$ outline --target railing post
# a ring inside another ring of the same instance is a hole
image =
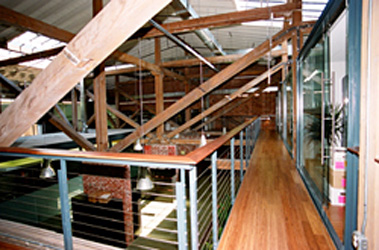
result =
[[[184,227],[186,231],[186,243],[188,249],[188,241],[187,222],[187,211],[186,198],[187,200],[186,193],[186,182],[185,169],[181,168],[180,171],[180,179],[183,184],[183,188],[184,206],[183,204],[184,208]]]
[[[61,168],[58,172],[59,189],[61,206],[61,215],[62,223],[64,238],[64,242],[65,250],[73,250],[72,233],[70,215],[70,211],[68,195],[67,171],[66,161],[65,160],[61,160],[60,162]]]
[[[211,159],[212,165],[212,218],[213,238],[213,249],[216,250],[218,245],[218,228],[217,201],[217,151],[215,151],[212,155]]]
[[[240,181],[242,184],[243,178],[243,155],[244,151],[243,142],[243,130],[241,130],[240,133],[240,138],[239,136],[240,144]]]
[[[248,158],[249,152],[249,131],[247,126],[245,129],[245,149],[246,147],[245,152],[245,160],[246,168],[248,168],[248,160],[249,156]]]
[[[189,171],[189,185],[190,191],[189,189],[190,199],[190,204],[191,224],[191,249],[193,250],[197,250],[198,248],[198,229],[197,200],[197,170],[195,166]]]
[[[179,250],[186,250],[187,248],[187,232],[185,212],[185,182],[181,175],[181,179],[180,182],[176,182],[176,190],[177,210],[177,220],[178,238],[178,242]]]
[[[235,138],[233,137],[230,142],[230,146],[231,164],[231,191],[232,205],[234,204],[235,198],[235,165],[235,161],[234,148]]]

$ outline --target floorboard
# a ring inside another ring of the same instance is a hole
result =
[[[321,219],[316,210],[296,169],[294,161],[290,157],[277,133],[273,130],[263,128],[252,156],[252,160],[245,176],[234,206],[220,241],[219,250],[237,249],[336,249]]]

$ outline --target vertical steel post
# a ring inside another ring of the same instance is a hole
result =
[[[186,232],[186,244],[188,247],[188,243],[187,241],[188,237],[187,226],[187,211],[186,198],[187,200],[186,193],[186,184],[185,169],[181,168],[180,171],[180,179],[183,184],[183,188],[184,192],[183,194],[184,200],[183,198],[184,205],[183,203],[184,209],[184,225]]]
[[[246,127],[245,132],[245,149],[246,147],[245,154],[245,160],[246,168],[248,168],[248,160],[249,156],[248,158],[249,152],[249,132],[248,127]]]
[[[197,250],[198,248],[198,230],[197,199],[197,170],[195,165],[189,172],[189,185],[190,191],[189,189],[190,200],[190,204],[191,224],[191,249],[193,250]]]
[[[232,205],[234,204],[235,198],[235,165],[235,161],[234,148],[235,138],[233,137],[230,142],[230,147],[231,165],[231,191]]]
[[[182,178],[180,182],[176,182],[176,190],[177,210],[177,222],[178,238],[178,242],[179,250],[186,250],[187,248],[187,233],[186,231],[187,229],[185,225],[185,219],[186,221],[185,214],[185,197],[184,184]]]
[[[211,158],[212,166],[212,218],[213,238],[213,249],[216,250],[218,245],[218,220],[217,209],[218,211],[217,202],[217,151],[216,151],[212,154]]]
[[[60,161],[61,168],[58,172],[59,189],[61,206],[61,215],[62,223],[64,238],[64,242],[65,250],[73,250],[72,233],[70,217],[70,211],[68,193],[67,172],[67,168],[65,159]]]
[[[239,136],[240,144],[240,181],[242,184],[243,176],[243,155],[244,151],[243,148],[244,150],[243,143],[243,131],[244,130],[240,131],[240,138]]]

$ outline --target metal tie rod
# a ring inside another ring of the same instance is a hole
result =
[[[203,62],[213,70],[217,72],[219,72],[219,70],[211,63],[205,58],[196,51],[191,47],[187,44],[174,35],[172,34],[156,22],[155,21],[151,19],[149,22],[156,28],[166,35],[168,38],[183,48]]]

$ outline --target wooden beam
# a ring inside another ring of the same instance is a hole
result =
[[[71,40],[76,35],[72,33],[58,28],[33,18],[27,16],[4,7],[0,5],[0,20],[19,27],[25,29],[30,30],[34,32],[39,33],[52,38],[65,42],[71,41]],[[145,69],[159,73],[163,72],[165,75],[176,78],[180,80],[185,80],[183,76],[179,74],[169,70],[145,61],[141,60],[138,58],[127,54],[121,51],[117,50],[112,53],[112,57],[113,57],[122,62],[138,65],[141,63],[141,67]],[[172,0],[162,0],[169,2]]]
[[[200,60],[196,58],[191,58],[193,59],[186,59],[173,61],[163,62],[159,65],[168,68],[179,67],[198,66],[200,62]],[[221,64],[232,63],[236,61],[244,56],[244,54],[232,54],[234,55],[217,56],[211,57],[207,57],[206,59],[213,64]],[[271,56],[274,57],[280,56],[283,54],[283,50],[273,50]]]
[[[244,56],[232,64],[198,87],[193,90],[181,99],[169,107],[163,112],[156,116],[132,133],[122,140],[110,149],[112,151],[120,151],[129,146],[140,137],[156,128],[158,126],[203,96],[224,83],[224,82],[228,80],[256,61],[268,52],[270,48],[270,40],[265,41]],[[292,35],[293,31],[284,30],[273,36],[271,47],[275,47],[290,36]]]
[[[227,96],[219,101],[203,112],[190,120],[173,131],[167,134],[167,138],[171,138],[185,130],[189,128],[196,123],[203,119],[203,117],[206,117],[218,110],[230,102],[239,97],[247,91],[249,90],[260,83],[264,80],[269,76],[274,74],[282,68],[277,65],[272,69],[263,73],[263,74],[251,81],[247,83],[232,94]]]
[[[117,110],[108,104],[106,104],[106,109],[108,110],[118,117],[124,121],[128,124],[135,128],[137,128],[140,126],[136,122],[129,118],[121,112],[118,110]],[[92,99],[96,98],[95,97],[94,94],[93,94],[88,90],[86,90],[86,95]]]
[[[199,18],[189,19],[181,21],[164,24],[161,26],[172,34],[187,32],[205,28],[212,28],[240,24],[244,22],[249,22],[253,21],[266,20],[270,19],[270,13],[274,13],[274,17],[282,17],[288,15],[292,10],[296,8],[296,4],[291,3],[269,7],[261,8],[257,8],[249,10],[242,11],[238,11],[230,13],[221,14],[208,16]],[[157,29],[153,28],[141,37],[146,38],[151,38],[156,37],[163,36],[163,33]],[[139,34],[137,32],[136,36]]]
[[[57,117],[53,115],[50,115],[50,117],[49,122],[69,136],[75,142],[81,147],[89,151],[94,151],[96,150],[93,144],[91,143],[86,139],[78,133],[70,126],[66,123]]]
[[[62,117],[63,120],[62,120],[55,116],[53,112],[49,111],[48,113],[49,117],[49,122],[62,131],[76,143],[83,148],[89,151],[91,151],[95,150],[95,149],[94,145],[85,138],[78,133],[64,120],[65,116]],[[0,82],[1,82],[6,86],[12,90],[16,95],[19,95],[23,90],[11,81],[6,78],[0,74]],[[58,110],[58,114],[60,114],[60,112],[57,105],[55,105],[56,109]]]
[[[139,101],[135,99],[130,95],[120,88],[117,88],[117,91],[126,98],[135,103],[138,107],[140,106],[140,102]],[[147,106],[146,106],[143,108],[153,114],[155,114],[155,110]]]
[[[95,121],[96,117],[96,115],[94,114],[87,120],[86,125],[88,126]]]
[[[106,151],[108,147],[108,125],[106,93],[106,85],[105,72],[104,70],[105,64],[101,62],[100,66],[96,67],[94,71],[94,76],[95,76],[93,84],[94,94],[93,98],[94,102],[94,109],[96,117],[95,123],[96,125],[96,135],[97,151]]]
[[[96,137],[97,151],[106,151],[108,148],[108,121],[106,93],[107,91],[106,86],[105,69],[105,65],[104,60],[101,64],[94,69],[94,78],[93,82],[94,96],[94,109],[96,118],[95,122],[96,132]],[[103,7],[102,0],[92,0],[93,12],[93,18],[100,12]]]
[[[116,75],[115,78],[115,87],[114,91],[115,97],[115,106],[117,110],[120,110],[120,94],[118,90],[117,90],[119,87],[119,76]],[[116,125],[116,128],[119,128],[120,126],[120,120],[117,116],[115,121]]]
[[[62,51],[64,47],[57,47],[59,48],[55,48],[47,50],[34,53],[26,55],[20,57],[12,58],[6,60],[0,61],[0,67],[4,66],[15,65],[24,62],[31,61],[36,59],[40,59],[50,57],[55,55]],[[0,8],[1,10],[1,5]]]
[[[161,74],[154,74],[155,84],[154,83],[155,91],[156,111],[157,115],[164,111],[164,97],[163,80],[164,76]],[[155,38],[155,64],[157,64],[158,65],[161,61],[161,49],[160,38]],[[163,123],[157,127],[157,137],[160,139],[164,133],[164,123]]]
[[[62,98],[86,75],[103,60],[104,60],[118,47],[139,28],[170,2],[169,0],[150,0],[140,1],[126,0],[124,1],[110,1],[100,13],[90,21],[53,61],[53,62],[36,77],[31,85],[20,94],[16,99],[0,116],[0,146],[9,146],[33,124],[40,118]]]
[[[72,106],[71,104],[72,114],[72,123],[74,130],[78,131],[78,107],[77,103],[78,99],[76,90],[74,89],[72,89],[71,92],[71,100]]]

